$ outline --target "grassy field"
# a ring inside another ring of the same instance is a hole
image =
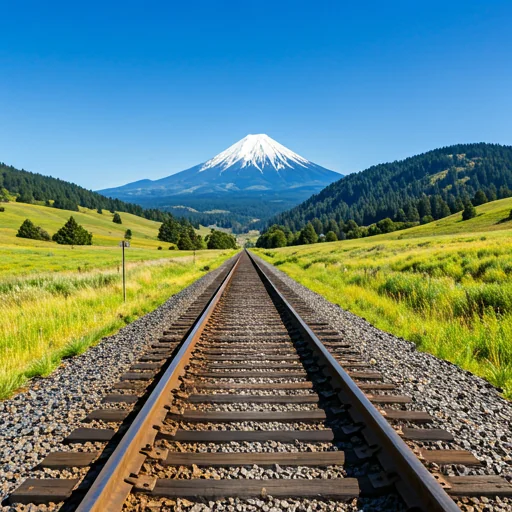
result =
[[[0,398],[5,398],[24,385],[30,377],[49,375],[60,363],[63,358],[81,353],[104,336],[115,332],[123,326],[155,308],[173,295],[225,261],[236,251],[197,251],[195,263],[191,252],[168,250],[170,244],[156,240],[159,223],[122,213],[123,225],[114,224],[110,213],[99,214],[95,211],[83,209],[78,213],[19,203],[6,203],[4,212],[0,212],[0,334]],[[53,234],[71,215],[93,234],[93,246],[62,246],[55,243],[16,238],[16,232],[26,217]],[[117,245],[128,227],[134,232],[131,247],[126,250],[127,266],[127,303],[122,302],[121,273],[121,250]]]
[[[269,250],[254,251],[307,287],[346,309],[365,318],[377,327],[415,342],[418,348],[450,361],[483,377],[503,390],[505,396],[512,399],[512,221],[507,220],[512,206],[512,199],[504,199],[477,207],[478,216],[462,223],[460,213],[433,223],[394,233],[361,239]]]
[[[99,215],[96,210],[80,208],[80,212],[74,212],[36,205],[11,202],[2,204],[5,208],[5,212],[0,213],[0,244],[27,246],[49,246],[47,242],[34,241],[25,239],[20,239],[15,236],[18,229],[22,222],[28,218],[52,235],[68,220],[71,215],[86,229],[93,233],[93,245],[100,246],[115,246],[123,239],[126,229],[131,229],[133,234],[132,245],[138,248],[155,248],[164,244],[156,239],[160,223],[142,218],[128,213],[120,213],[122,221],[121,225],[112,222],[113,214],[105,210]]]
[[[2,203],[6,212],[0,212],[0,280],[10,277],[37,274],[44,272],[84,272],[100,269],[117,269],[121,260],[121,250],[118,246],[119,241],[123,239],[125,230],[131,228],[133,235],[130,248],[125,251],[126,261],[131,265],[150,260],[164,260],[190,256],[190,252],[168,250],[171,244],[156,240],[160,223],[141,218],[131,214],[121,213],[123,224],[119,225],[112,222],[113,216],[110,212],[99,214],[95,211],[82,208],[80,213],[21,203]],[[21,223],[28,218],[51,234],[55,232],[72,216],[89,231],[93,233],[93,246],[65,246],[54,243],[18,238],[16,234]]]

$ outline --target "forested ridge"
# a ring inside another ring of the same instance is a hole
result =
[[[78,211],[78,205],[87,208],[131,213],[148,219],[162,222],[172,216],[170,214],[156,209],[145,209],[138,205],[127,203],[117,199],[108,198],[100,194],[63,180],[23,170],[19,170],[0,162],[0,201],[14,195],[17,202],[30,203],[42,203],[56,208],[74,211]]]
[[[398,222],[418,222],[422,219],[438,219],[462,210],[469,201],[478,203],[479,198],[484,201],[512,196],[512,147],[497,144],[475,143],[448,146],[402,160],[373,166],[361,172],[349,175],[327,187],[301,204],[272,218],[266,226],[278,224],[294,232],[301,230],[310,221],[319,221],[325,228],[335,222],[341,226],[352,220],[360,226],[368,226],[388,218]]]

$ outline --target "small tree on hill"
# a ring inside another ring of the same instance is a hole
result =
[[[77,223],[73,217],[70,217],[69,219],[63,227],[52,236],[53,240],[59,244],[76,245],[92,245],[92,233],[87,232],[84,228]]]
[[[484,204],[488,202],[488,199],[486,195],[483,190],[482,191],[481,189],[476,192],[473,200],[472,203],[476,206]]]
[[[104,213],[103,212],[102,208],[100,207],[97,208],[97,213],[100,214]]]
[[[113,217],[113,222],[117,224],[122,224],[122,220],[119,214],[119,213],[116,212]]]
[[[318,236],[313,226],[309,221],[307,224],[302,230],[299,237],[299,244],[312,244],[317,243],[318,239]]]
[[[237,246],[235,237],[227,233],[215,230],[212,229],[210,234],[205,237],[208,249],[236,249]]]
[[[131,229],[127,229],[124,236],[125,240],[131,240],[132,238],[132,233]]]
[[[173,218],[169,218],[163,222],[159,229],[158,238],[159,240],[175,244],[177,244],[179,240],[181,232],[181,227],[179,223]]]
[[[462,213],[462,220],[464,221],[476,217],[477,213],[475,208],[471,202],[467,202],[464,209]]]
[[[326,233],[325,240],[327,242],[331,242],[336,241],[339,239],[334,231],[329,231]]]
[[[270,242],[270,247],[273,248],[285,247],[287,244],[287,239],[285,234],[282,230],[278,229],[271,234],[269,242]]]
[[[16,236],[18,237],[37,240],[50,241],[50,236],[45,230],[38,226],[35,226],[31,220],[26,219],[20,227]]]
[[[181,250],[194,250],[194,244],[193,244],[187,231],[184,231],[180,236],[178,243],[178,249]]]

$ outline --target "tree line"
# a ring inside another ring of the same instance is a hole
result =
[[[236,240],[233,235],[212,229],[210,233],[204,239],[195,230],[193,225],[186,219],[178,220],[171,218],[163,222],[159,228],[158,239],[175,245],[181,250],[220,249],[237,249]],[[91,245],[93,235],[75,221],[72,215],[67,222],[52,236],[40,226],[36,226],[30,219],[26,219],[21,225],[17,233],[16,237],[45,241],[52,240],[59,244],[74,245]],[[113,223],[122,224],[122,217],[116,212],[113,217]],[[131,240],[133,235],[131,229],[126,229],[124,236],[125,240]]]
[[[78,206],[100,210],[104,209],[113,212],[125,212],[156,221],[161,222],[173,216],[169,213],[155,209],[145,209],[138,205],[124,202],[120,200],[106,197],[100,194],[63,180],[23,170],[19,170],[0,162],[0,201],[7,201],[10,195],[16,196],[16,201],[24,203],[37,203],[63,210],[78,211]]]
[[[318,218],[314,218],[305,225],[300,231],[294,232],[287,226],[275,224],[269,227],[257,240],[256,246],[264,248],[275,248],[293,245],[301,245],[327,241],[328,242],[347,239],[361,238],[406,229],[421,224],[425,224],[450,215],[453,213],[447,204],[443,204],[443,200],[439,198],[423,196],[421,202],[421,209],[411,207],[399,210],[394,220],[388,217],[368,226],[360,226],[352,219],[345,223],[343,220],[327,219],[323,222]],[[489,202],[489,199],[483,190],[479,190],[472,199],[458,205],[456,212],[461,211],[463,221],[476,217],[477,213],[474,207]],[[420,211],[425,214],[420,217]],[[491,197],[491,201],[498,198]]]
[[[267,228],[275,224],[289,228],[295,234],[315,219],[322,223],[325,229],[330,220],[336,221],[341,232],[346,223],[352,221],[359,226],[369,226],[387,218],[395,222],[426,222],[432,219],[438,219],[463,210],[468,201],[478,205],[480,194],[490,201],[512,196],[512,147],[495,144],[478,143],[450,146],[399,161],[374,166],[362,172],[349,175],[330,185],[295,208],[277,215],[267,223]]]

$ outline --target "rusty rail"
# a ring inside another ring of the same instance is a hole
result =
[[[459,508],[434,477],[424,466],[383,416],[368,399],[358,386],[336,360],[274,284],[253,255],[247,252],[261,277],[278,299],[284,304],[300,330],[305,339],[309,341],[324,367],[321,372],[329,375],[338,386],[343,397],[341,402],[348,402],[354,407],[350,409],[350,414],[355,421],[363,422],[365,427],[362,433],[370,446],[378,444],[379,450],[376,456],[385,470],[390,474],[395,475],[395,486],[400,494],[411,508],[416,507],[420,510],[431,512],[458,512]]]
[[[136,417],[77,508],[78,512],[102,512],[122,509],[123,505],[133,486],[129,481],[130,476],[138,473],[144,462],[146,455],[140,451],[148,445],[152,445],[159,429],[168,411],[165,407],[168,402],[171,390],[176,387],[179,379],[188,363],[191,354],[213,311],[235,272],[240,260],[240,256],[212,298],[180,348],[178,352]]]

